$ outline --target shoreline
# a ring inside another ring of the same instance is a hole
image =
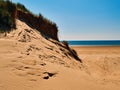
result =
[[[120,46],[84,46],[72,45],[73,46],[70,45],[71,48],[120,48]]]
[[[120,47],[120,45],[68,45],[71,47]]]

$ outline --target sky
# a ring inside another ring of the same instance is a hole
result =
[[[11,0],[14,2],[19,2],[23,4],[31,11],[36,14],[38,14],[40,13],[48,19],[56,23],[58,27],[59,31],[59,39],[62,40],[120,40],[120,0]]]

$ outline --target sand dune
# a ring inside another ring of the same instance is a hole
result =
[[[41,34],[35,30],[34,30],[28,26],[23,22],[17,20],[17,30],[15,30],[11,32],[5,37],[0,38],[0,90],[120,90],[120,47],[91,47],[71,47],[73,48],[77,51],[79,56],[82,59],[83,63],[81,63],[73,58],[68,54],[68,50],[67,50],[59,45],[52,42],[51,41],[57,42],[51,39],[49,40],[43,38]]]

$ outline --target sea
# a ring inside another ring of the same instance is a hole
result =
[[[76,40],[77,41],[73,40],[75,41],[68,40],[70,41],[66,41],[68,42],[70,46],[120,46],[120,40],[88,40],[84,41],[82,40],[83,41],[78,40],[80,41]]]

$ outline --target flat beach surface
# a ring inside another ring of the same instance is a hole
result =
[[[118,46],[72,46],[72,48],[76,50],[79,56],[83,61],[83,62],[86,66],[88,71],[90,74],[90,76],[94,77],[95,80],[102,83],[102,84],[107,85],[113,89],[116,90],[118,89],[113,88],[113,85],[111,84],[115,84],[118,85],[119,89],[118,90],[120,89],[120,62],[120,47]]]

